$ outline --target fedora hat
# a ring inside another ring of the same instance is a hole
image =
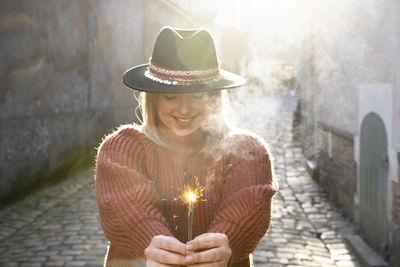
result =
[[[164,27],[160,32],[156,39],[152,54],[149,63],[136,66],[126,71],[123,76],[123,83],[130,88],[141,91],[156,93],[186,93],[203,92],[233,88],[241,86],[247,83],[245,79],[237,75],[220,68],[217,54],[213,38],[208,30],[202,29],[187,30],[168,27]]]

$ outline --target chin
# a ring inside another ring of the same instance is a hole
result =
[[[180,137],[184,137],[192,134],[197,130],[173,130],[173,133],[178,136]]]

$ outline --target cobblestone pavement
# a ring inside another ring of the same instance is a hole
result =
[[[253,259],[255,267],[302,266],[362,266],[357,260],[355,256],[349,249],[344,240],[344,235],[354,233],[354,227],[344,219],[340,210],[328,201],[326,194],[321,189],[311,178],[306,168],[306,161],[301,152],[300,143],[292,140],[292,120],[298,97],[294,95],[288,95],[277,98],[265,96],[260,100],[265,103],[270,103],[278,113],[267,111],[259,120],[269,122],[254,130],[264,137],[270,148],[274,158],[274,167],[275,175],[279,183],[279,190],[273,199],[272,218],[270,228],[267,234],[261,241],[253,255]]]
[[[256,98],[264,108],[258,109],[259,116],[253,116],[256,121],[243,117],[237,120],[241,122],[256,123],[248,126],[264,137],[269,144],[274,155],[275,173],[280,185],[280,189],[273,201],[272,219],[270,229],[254,253],[253,258],[256,267],[260,266],[361,266],[343,240],[343,234],[355,232],[353,228],[342,216],[341,212],[328,201],[326,196],[310,177],[305,167],[305,160],[302,155],[299,144],[291,140],[291,121],[297,98],[296,96],[287,95],[279,97],[264,96]],[[106,250],[107,242],[99,224],[94,192],[93,168],[26,198],[0,211],[0,266],[101,266]],[[252,116],[249,111],[245,116]],[[248,107],[242,107],[244,111]]]

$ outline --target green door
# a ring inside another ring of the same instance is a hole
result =
[[[376,113],[369,113],[363,120],[361,128],[360,145],[360,222],[361,234],[367,243],[380,253],[384,255],[387,245],[387,171],[388,167],[387,146],[387,137],[384,122]]]

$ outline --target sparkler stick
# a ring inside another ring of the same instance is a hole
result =
[[[193,207],[193,203],[195,200],[195,196],[191,190],[188,195],[188,198],[192,198],[189,200],[188,215],[188,241],[192,240],[192,236],[193,220],[194,212]]]

